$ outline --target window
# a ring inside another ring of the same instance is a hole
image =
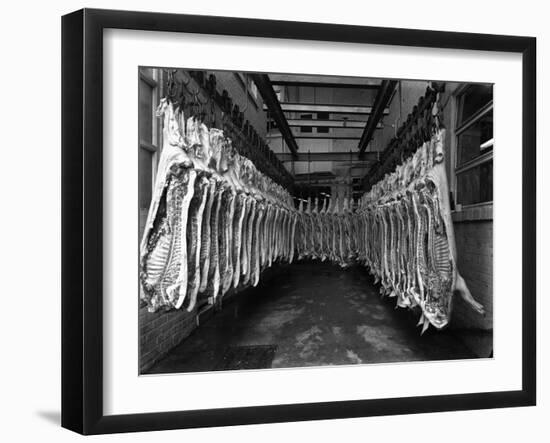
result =
[[[301,126],[300,128],[300,132],[303,133],[312,133],[312,126]],[[312,114],[301,114],[300,117],[301,120],[312,120],[313,116]]]
[[[139,106],[138,119],[139,135],[138,160],[139,188],[138,192],[139,206],[139,234],[142,235],[144,228],[150,203],[151,201],[156,169],[158,160],[160,140],[159,120],[155,115],[156,110],[159,100],[159,93],[160,75],[158,69],[144,68],[140,68],[139,73],[139,85],[138,98]]]
[[[481,84],[479,85],[470,85],[459,95],[458,100],[459,109],[458,116],[458,124],[459,126],[466,122],[482,108],[492,103],[493,98],[492,89],[492,85],[487,85]]]
[[[318,112],[317,115],[317,120],[329,120],[329,118],[330,114],[327,112]],[[321,126],[317,127],[317,133],[327,133],[331,132],[328,130],[331,129],[327,126]]]
[[[469,85],[457,95],[456,146],[455,170],[456,178],[456,203],[462,205],[469,205],[492,202],[493,196],[493,150],[494,146],[493,129],[493,96],[492,85]]]

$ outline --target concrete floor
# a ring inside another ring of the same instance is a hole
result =
[[[370,275],[359,266],[344,270],[328,263],[313,262],[300,262],[289,266],[267,285],[237,296],[175,348],[146,373],[200,372],[218,369],[220,360],[231,346],[275,345],[276,349],[270,367],[279,368],[313,366],[477,358],[451,331],[436,331],[431,328],[422,336],[415,326],[417,319],[410,311],[395,308],[395,300],[381,299]]]

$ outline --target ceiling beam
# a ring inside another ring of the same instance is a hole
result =
[[[327,134],[320,133],[318,134],[313,133],[308,135],[301,135],[295,136],[295,139],[299,140],[303,139],[308,140],[306,139],[315,140],[359,140],[360,138],[358,135],[354,136]]]
[[[352,89],[373,90],[377,90],[379,87],[379,85],[348,84],[328,83],[303,82],[285,81],[278,81],[273,83],[275,86],[298,87],[309,87],[320,88],[343,89]]]
[[[302,132],[294,133],[293,131],[293,136],[295,140],[303,139],[326,140],[360,140],[360,134],[352,135],[345,135],[326,133],[306,133]],[[281,134],[277,133],[271,133],[266,136],[267,139],[270,140],[281,138]]]
[[[314,87],[346,88],[361,89],[377,89],[380,85],[381,81],[377,79],[358,78],[348,77],[330,76],[298,75],[271,74],[269,76],[272,84],[276,85],[291,86]]]
[[[314,152],[308,153],[300,152],[297,157],[297,158],[288,153],[276,153],[277,158],[283,162],[294,161],[306,161],[304,162],[313,161],[321,162],[332,161],[344,161],[365,163],[365,160],[376,161],[378,154],[375,152],[371,152],[365,153],[365,157],[360,160],[357,152],[335,152]]]
[[[305,179],[295,180],[295,184],[299,186],[314,186],[318,187],[323,186],[328,186],[338,184],[342,184],[348,186],[352,186],[353,188],[357,188],[357,184],[349,183],[349,178],[347,178],[346,182],[342,182],[342,177],[336,177],[331,179],[310,179],[312,180]],[[360,177],[358,177],[351,177],[356,179]]]
[[[356,120],[333,120],[301,119],[288,119],[287,122],[290,127],[326,127],[331,128],[354,129],[362,129],[366,126],[366,121]],[[381,129],[383,126],[380,122],[377,126],[377,129]]]
[[[310,182],[306,181],[296,182],[303,186],[314,187],[326,187],[332,185],[330,184],[335,184],[335,180],[311,180]]]
[[[374,132],[382,117],[392,97],[398,82],[394,80],[383,80],[376,96],[372,111],[370,115],[360,140],[358,146],[359,154],[360,156],[364,155],[365,151],[373,136]]]
[[[282,102],[280,106],[283,112],[302,112],[306,113],[309,112],[313,113],[320,112],[324,112],[334,114],[371,114],[374,107],[366,106],[333,104],[290,103],[288,102]],[[383,114],[389,114],[389,109],[383,109]],[[269,107],[264,105],[264,110],[270,110]]]
[[[274,91],[268,76],[264,74],[249,74],[256,85],[266,105],[268,106],[271,116],[275,121],[284,138],[287,145],[293,156],[298,156],[298,146],[289,127],[285,116],[282,110],[278,99]]]

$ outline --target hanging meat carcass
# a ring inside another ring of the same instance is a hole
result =
[[[163,98],[157,112],[159,116],[164,116],[163,143],[163,151],[159,162],[156,182],[140,248],[140,278],[142,289],[141,295],[153,312],[162,306],[176,306],[180,299],[184,300],[187,289],[187,240],[186,235],[188,208],[194,193],[196,173],[192,168],[192,162],[184,148],[185,144],[176,113],[171,105]]]
[[[151,310],[181,308],[186,303],[189,311],[195,307],[200,293],[208,295],[212,303],[233,288],[245,285],[258,285],[261,271],[276,261],[293,261],[297,212],[287,191],[257,170],[251,161],[239,155],[221,130],[207,128],[200,119],[193,117],[186,120],[183,112],[164,98],[156,111],[163,119],[163,144],[154,191],[140,248],[140,267],[141,297]]]

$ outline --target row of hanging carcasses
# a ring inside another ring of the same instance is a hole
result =
[[[359,246],[358,242],[357,227],[358,218],[353,215],[353,200],[349,198],[332,198],[324,199],[321,206],[318,198],[313,199],[309,198],[304,207],[304,199],[300,200],[298,211],[298,221],[296,233],[296,252],[299,259],[318,259],[322,261],[329,260],[345,268],[352,264],[357,255]]]
[[[435,143],[424,143],[413,157],[398,167],[394,173],[388,175],[361,199],[358,212],[362,221],[369,229],[363,232],[364,261],[381,285],[380,292],[395,298],[399,307],[410,307],[419,306],[422,312],[419,322],[424,331],[430,323],[438,328],[447,325],[450,315],[450,304],[455,264],[452,255],[444,219],[438,186],[438,182],[432,174]]]
[[[359,225],[358,258],[381,283],[380,292],[396,298],[397,307],[419,307],[421,312],[418,324],[424,332],[430,324],[441,330],[451,319],[453,297],[456,289],[475,310],[483,315],[483,307],[474,300],[457,268],[454,230],[451,214],[447,178],[444,163],[444,130],[436,130],[428,142],[423,143],[416,152],[392,173],[387,175],[360,199],[356,213]]]
[[[420,323],[424,331],[430,323],[440,329],[449,323],[454,289],[464,292],[474,308],[482,313],[483,307],[474,301],[456,267],[456,251],[443,158],[443,131],[435,134],[430,142],[423,144],[412,157],[377,184],[357,202],[347,199],[326,199],[321,207],[318,200],[301,201],[297,209],[289,193],[257,170],[250,160],[238,155],[221,130],[208,128],[195,118],[185,119],[182,113],[165,99],[159,107],[159,115],[164,116],[163,146],[154,193],[141,246],[141,296],[151,310],[187,307],[190,311],[195,307],[199,293],[206,294],[212,304],[232,288],[258,284],[261,272],[277,261],[291,263],[294,258],[328,260],[345,268],[356,262],[363,263],[381,284],[380,292],[395,298],[399,307],[420,307]]]
[[[292,262],[294,254],[294,235],[297,217],[292,198],[287,191],[257,170],[251,161],[237,154],[229,139],[218,129],[209,129],[196,118],[185,119],[184,114],[164,98],[158,109],[158,115],[164,117],[163,134],[163,146],[152,200],[141,244],[140,270],[141,296],[150,311],[186,307],[191,311],[196,305],[199,293],[207,295],[212,304],[232,288],[249,285],[257,285],[262,271],[278,260]]]

